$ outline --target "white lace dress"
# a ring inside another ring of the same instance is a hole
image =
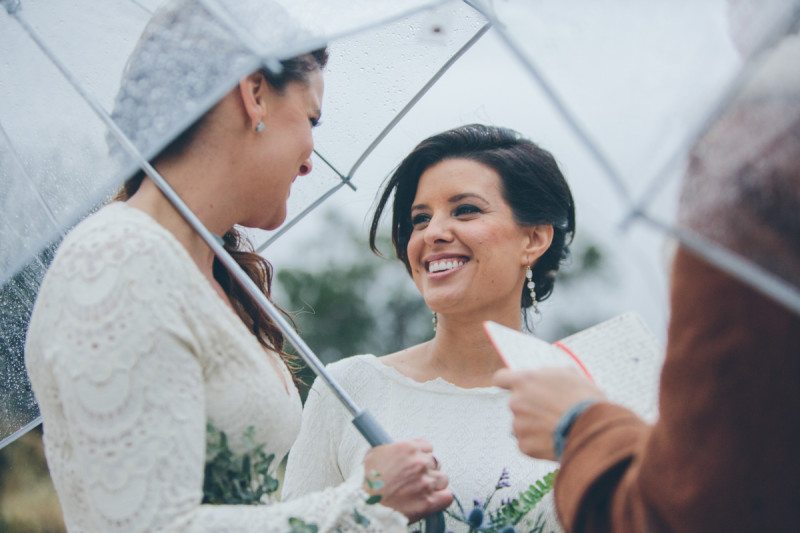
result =
[[[503,499],[515,497],[537,480],[558,468],[557,463],[529,458],[520,452],[511,433],[511,414],[508,408],[508,393],[498,388],[460,388],[440,378],[423,383],[412,380],[372,355],[359,355],[331,364],[328,368],[358,404],[370,411],[394,439],[425,438],[434,446],[434,453],[450,480],[450,487],[469,513],[475,499],[484,499],[492,492],[503,469],[508,468],[511,486],[498,491],[488,509],[495,509]],[[283,491],[284,499],[296,498],[362,476],[362,460],[368,447],[352,425],[348,412],[334,402],[328,389],[317,380],[311,390],[304,409],[302,430],[290,453]],[[527,517],[519,531],[560,531],[551,492]],[[446,516],[448,530],[467,531],[466,525]]]
[[[202,505],[207,422],[226,432],[233,452],[242,452],[246,429],[252,426],[256,441],[279,460],[286,455],[300,428],[301,403],[288,371],[275,353],[267,353],[235,314],[218,295],[174,236],[143,212],[121,203],[112,204],[85,220],[66,237],[44,281],[32,316],[26,348],[26,363],[44,421],[44,441],[49,466],[69,531],[127,531],[291,531],[290,517],[318,526],[319,531],[405,531],[405,517],[381,505],[366,505],[358,480],[314,493],[290,503],[265,500],[264,505]]]

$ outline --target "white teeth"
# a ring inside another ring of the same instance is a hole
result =
[[[445,260],[433,261],[429,264],[428,269],[430,273],[435,273],[453,269],[464,265],[466,261],[460,259],[458,260]]]

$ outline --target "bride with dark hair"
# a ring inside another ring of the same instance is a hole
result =
[[[475,124],[449,130],[424,140],[406,157],[385,185],[373,218],[370,239],[374,252],[379,221],[389,202],[392,208],[391,230],[396,256],[402,261],[429,308],[434,312],[434,336],[428,341],[385,356],[355,355],[328,367],[356,399],[371,405],[392,434],[404,437],[422,436],[434,444],[437,458],[448,475],[454,493],[468,508],[500,486],[502,490],[488,510],[495,509],[501,498],[513,497],[558,467],[555,462],[532,460],[519,452],[515,438],[509,434],[511,420],[505,392],[492,386],[492,375],[502,366],[481,325],[488,319],[521,331],[528,312],[551,295],[560,265],[568,256],[575,225],[574,205],[569,186],[551,154],[512,130]],[[315,383],[306,402],[301,433],[290,454],[283,495],[293,497],[339,484],[359,472],[359,464],[367,449],[348,425],[346,412],[332,403],[329,391]],[[548,499],[527,519],[549,530],[559,528],[552,501]],[[448,529],[467,529],[451,516],[448,520]]]

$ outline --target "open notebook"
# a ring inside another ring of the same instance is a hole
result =
[[[659,376],[664,354],[660,344],[637,314],[629,312],[603,322],[551,344],[528,334],[522,333],[493,322],[485,322],[484,326],[498,353],[510,369],[532,369],[553,366],[573,366],[588,375],[607,395],[610,401],[626,406],[647,420],[652,421],[656,418]]]

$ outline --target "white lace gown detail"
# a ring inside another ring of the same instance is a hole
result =
[[[513,498],[537,480],[558,468],[557,462],[530,459],[520,452],[511,433],[512,418],[508,406],[508,393],[498,388],[460,388],[440,378],[423,383],[417,382],[386,365],[373,355],[359,355],[331,364],[328,368],[358,404],[370,411],[394,439],[425,438],[434,446],[434,453],[450,480],[451,489],[464,505],[468,514],[474,499],[483,499],[491,493],[503,469],[509,468],[511,486],[497,492],[489,509],[494,510],[504,498]],[[284,498],[289,500],[360,477],[367,445],[352,425],[347,411],[332,401],[332,393],[317,380],[311,390],[304,409],[301,432],[290,453],[283,491]],[[550,493],[523,522],[519,531],[528,531],[541,513],[544,521],[542,532],[561,531]],[[446,516],[448,531],[468,531],[467,526]]]
[[[228,435],[233,452],[244,452],[244,432],[252,425],[257,442],[276,457],[275,466],[288,451],[300,428],[301,403],[288,371],[276,354],[266,352],[237,316],[216,293],[179,242],[147,214],[117,202],[86,219],[66,237],[44,281],[32,316],[26,348],[26,364],[44,421],[44,440],[48,462],[69,531],[290,531],[289,517],[316,524],[320,530],[389,531],[406,529],[403,515],[379,505],[367,506],[358,480],[314,493],[288,504],[271,500],[255,506],[201,505],[208,421]],[[370,520],[369,527],[357,525],[354,510]]]

